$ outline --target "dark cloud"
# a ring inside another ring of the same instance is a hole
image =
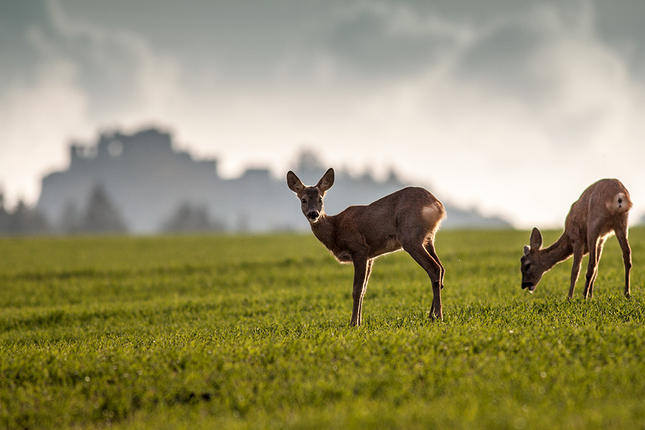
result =
[[[357,79],[388,79],[405,77],[426,70],[438,61],[447,50],[452,49],[458,42],[456,35],[438,31],[416,31],[412,28],[404,28],[405,23],[398,24],[399,28],[394,28],[396,24],[396,8],[379,12],[368,7],[338,18],[323,37],[321,49],[326,49],[334,55],[341,65],[346,67],[350,77]],[[408,9],[404,11],[411,18],[418,19],[417,11]],[[424,12],[422,20],[429,16]]]
[[[33,28],[45,28],[49,26],[49,18],[43,2],[37,0],[24,2],[4,1],[0,2],[0,58],[4,59],[0,63],[0,93],[17,80],[23,80],[27,81],[33,78],[33,71],[41,59],[40,53],[35,50],[30,42],[30,33]]]
[[[548,83],[544,81],[544,76],[537,73],[533,63],[533,59],[536,52],[544,43],[544,36],[530,29],[511,23],[487,34],[467,49],[455,69],[457,76],[466,81],[473,81],[490,87],[501,94],[518,96],[531,100],[543,95]]]
[[[206,82],[243,87],[301,83],[305,85],[317,77],[322,62],[329,63],[338,79],[359,81],[402,78],[424,72],[462,42],[457,31],[460,26],[477,32],[482,38],[469,48],[457,71],[463,78],[481,80],[517,93],[540,94],[542,84],[529,67],[530,56],[545,37],[524,21],[504,22],[505,18],[529,14],[537,6],[554,8],[564,13],[578,14],[589,3],[584,1],[537,1],[489,0],[485,2],[419,1],[380,2],[344,1],[305,1],[286,0],[275,2],[193,1],[189,4],[173,1],[118,0],[109,2],[89,2],[78,0],[51,2],[72,20],[94,25],[98,32],[65,33],[63,28],[52,28],[51,15],[44,2],[2,2],[2,53],[16,62],[4,62],[0,68],[4,77],[15,77],[33,66],[39,55],[26,41],[28,31],[39,32],[61,58],[68,59],[78,66],[80,83],[102,100],[102,106],[117,106],[123,103],[120,94],[132,94],[139,57],[126,38],[115,38],[101,32],[131,36],[145,42],[151,51],[176,59],[181,65],[182,81],[198,85]],[[592,4],[598,10],[594,17],[601,36],[624,51],[635,70],[642,70],[645,33],[638,17],[645,16],[645,3],[624,0],[609,4],[599,1]],[[432,23],[437,21],[456,31],[432,31]],[[496,31],[485,31],[495,22],[501,23]],[[406,15],[410,22],[395,23]],[[396,23],[399,31],[392,31]]]
[[[636,0],[621,0],[617,2],[610,2],[598,0],[594,2],[597,27],[600,37],[624,56],[634,77],[641,80],[645,79],[645,2]]]
[[[355,168],[399,164],[421,179],[430,174],[465,201],[483,202],[491,207],[495,198],[484,198],[491,188],[505,195],[523,195],[511,210],[548,211],[517,189],[520,185],[508,178],[520,175],[525,153],[542,165],[552,166],[556,175],[545,183],[552,188],[560,184],[557,173],[580,180],[570,186],[579,187],[590,176],[630,172],[623,162],[641,159],[642,151],[632,144],[643,132],[645,57],[645,1],[562,0],[542,1],[492,0],[472,2],[439,1],[281,0],[271,2],[136,0],[88,1],[84,0],[0,1],[0,127],[6,131],[0,142],[0,174],[21,163],[41,163],[29,171],[34,181],[47,163],[21,150],[26,145],[43,141],[32,154],[64,154],[64,145],[70,137],[91,135],[106,124],[133,127],[144,121],[159,121],[179,131],[200,154],[224,156],[223,169],[233,157],[229,173],[245,163],[270,161],[273,169],[302,142],[320,143],[328,159]],[[430,170],[425,159],[459,160],[459,163],[434,163]],[[506,157],[503,169],[494,168],[502,154]]]
[[[25,2],[0,2],[0,56],[11,61],[0,61],[0,93],[18,85],[35,85],[37,79],[42,78],[43,68],[54,63],[63,63],[72,67],[75,80],[79,86],[92,96],[90,107],[93,113],[117,110],[127,104],[135,90],[136,84],[134,77],[140,60],[127,41],[114,36],[102,29],[89,26],[78,28],[78,24],[68,21],[66,9],[55,2],[35,1]]]

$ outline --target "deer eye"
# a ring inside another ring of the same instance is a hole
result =
[[[322,203],[323,199],[321,198],[319,198],[318,201],[318,203]]]
[[[305,204],[306,203],[306,199],[304,198],[302,198],[301,201],[301,203]]]
[[[525,266],[525,270],[529,270],[531,265],[529,264],[531,263],[527,263]]]

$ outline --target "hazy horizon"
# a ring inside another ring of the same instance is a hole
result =
[[[645,173],[640,165],[645,155],[645,32],[645,3],[624,0],[608,3],[593,0],[537,1],[489,0],[473,3],[402,1],[291,1],[272,2],[194,1],[118,1],[47,0],[0,3],[0,187],[9,206],[22,199],[32,204],[38,199],[41,176],[68,166],[71,141],[93,142],[100,130],[132,131],[151,125],[171,131],[180,148],[199,158],[217,158],[221,176],[236,177],[249,167],[268,167],[276,178],[283,176],[301,147],[313,148],[328,165],[356,173],[368,170],[382,176],[392,168],[408,181],[432,186],[431,191],[461,207],[476,207],[484,213],[504,216],[519,227],[560,227],[572,202],[593,182],[604,177],[618,177],[630,191],[635,204],[631,220],[642,217],[645,204]]]

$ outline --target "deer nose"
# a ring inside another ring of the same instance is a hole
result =
[[[306,215],[309,220],[314,221],[319,218],[319,212],[317,211],[311,211],[306,214],[308,215]]]
[[[522,285],[522,289],[530,288],[534,285],[532,283],[528,282],[523,282]]]

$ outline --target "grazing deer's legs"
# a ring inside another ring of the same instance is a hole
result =
[[[441,270],[440,281],[441,289],[445,288],[444,287],[444,283],[445,269],[442,264],[435,250],[435,249],[434,245],[432,241],[428,241],[427,243],[426,241],[425,247],[427,251],[430,255],[438,264]]]
[[[591,299],[593,295],[593,286],[597,276],[598,264],[602,252],[602,248],[604,243],[604,239],[599,237],[598,231],[588,233],[588,238],[589,258],[584,291],[582,297]]]
[[[589,260],[586,275],[586,279],[583,294],[584,299],[591,298],[589,295],[590,289],[590,285],[592,285],[595,280],[595,274],[597,266],[596,253],[596,248],[594,247],[589,253]]]
[[[354,271],[355,269],[353,288],[353,307],[352,316],[350,324],[353,326],[359,326],[362,322],[362,303],[369,275],[371,272],[372,260],[368,260],[364,257],[353,257]]]
[[[570,301],[573,297],[574,291],[576,282],[577,282],[581,266],[583,255],[583,243],[574,248],[573,262],[571,276],[570,287],[568,297]]]
[[[588,299],[589,287],[590,283],[593,283],[594,279],[594,272],[596,269],[597,262],[596,258],[597,248],[597,236],[592,237],[592,232],[588,232],[588,250],[589,248],[588,262],[586,274],[586,279],[583,294],[584,299]]]
[[[630,297],[630,273],[632,265],[631,254],[631,249],[627,237],[627,229],[625,226],[624,229],[616,229],[615,233],[621,247],[622,251],[625,270],[625,288],[624,293],[626,297]]]
[[[406,243],[407,244],[402,244],[404,250],[409,253],[412,257],[427,273],[432,283],[433,291],[433,302],[429,317],[443,320],[441,298],[441,286],[442,266],[430,254],[423,245],[419,243],[410,245]]]
[[[593,294],[593,291],[598,272],[598,268],[606,238],[600,238],[598,242],[597,250],[596,255],[596,265],[593,280],[589,287],[589,298],[592,298]]]

